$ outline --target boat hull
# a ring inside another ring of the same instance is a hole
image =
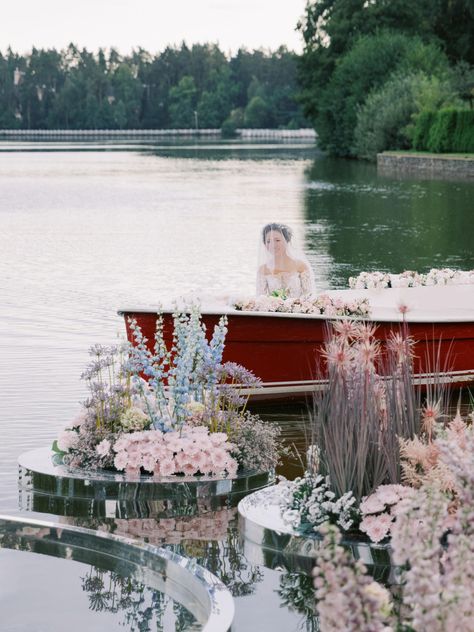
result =
[[[263,381],[263,389],[248,392],[255,399],[287,399],[304,397],[313,390],[324,386],[324,380],[318,379],[322,369],[321,348],[327,335],[329,320],[324,318],[279,314],[238,312],[227,312],[228,328],[223,360],[239,363],[251,371]],[[415,380],[422,385],[433,381],[433,372],[441,373],[441,380],[458,385],[474,381],[474,318],[472,321],[454,322],[417,322],[404,324],[399,321],[369,321],[377,326],[375,337],[381,341],[383,347],[391,332],[399,332],[405,326],[415,341]],[[157,317],[156,313],[143,310],[122,310],[126,325],[128,339],[133,342],[129,319],[135,319],[147,339],[153,341]],[[171,346],[173,329],[171,312],[164,312],[164,337],[167,345]],[[212,332],[219,319],[219,314],[203,311],[202,318],[208,332]]]

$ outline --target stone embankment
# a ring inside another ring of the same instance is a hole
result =
[[[444,177],[452,177],[466,179],[474,179],[474,155],[470,154],[440,154],[400,152],[385,152],[377,155],[377,168],[379,173],[383,175],[405,175],[409,174],[416,175],[430,175]]]

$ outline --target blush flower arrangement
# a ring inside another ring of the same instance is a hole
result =
[[[376,271],[370,272],[362,272],[356,277],[350,277],[348,282],[351,289],[382,289],[387,288],[412,287],[442,285],[462,285],[474,283],[474,270],[465,271],[448,268],[432,268],[426,273],[419,273],[415,271],[405,271],[399,274],[393,274],[385,272]]]
[[[304,477],[280,483],[280,510],[283,520],[300,534],[319,533],[320,526],[327,522],[336,526],[349,535],[379,543],[388,541],[396,518],[397,506],[413,493],[415,477],[407,474],[415,471],[418,480],[421,474],[420,463],[410,462],[410,455],[440,450],[432,447],[434,432],[450,436],[460,444],[466,439],[466,426],[459,418],[443,432],[441,422],[447,398],[446,388],[435,380],[422,400],[422,392],[413,385],[413,365],[414,341],[410,338],[404,325],[388,339],[384,347],[376,338],[376,329],[369,324],[350,321],[334,322],[322,351],[326,367],[327,388],[314,393],[311,421],[311,445],[308,451]],[[438,464],[436,474],[441,481],[442,466]]]
[[[448,495],[427,479],[398,504],[391,540],[394,563],[398,565],[401,573],[396,597],[368,575],[367,570],[360,560],[354,560],[340,544],[342,533],[333,525],[322,525],[323,545],[318,549],[315,569],[313,573],[321,632],[376,630],[387,632],[446,632],[450,631],[471,632],[474,628],[474,520],[474,435],[468,434],[461,444],[452,433],[438,439],[439,463],[449,472],[459,500],[457,507],[453,513]]]
[[[279,428],[264,422],[246,410],[248,397],[244,389],[260,387],[260,380],[240,365],[221,362],[227,329],[225,316],[221,318],[208,340],[198,308],[193,307],[187,313],[175,312],[173,343],[169,350],[165,344],[162,318],[158,317],[153,346],[151,350],[136,321],[130,320],[129,325],[133,335],[133,343],[114,347],[93,346],[90,351],[92,361],[82,376],[89,388],[90,396],[84,403],[82,411],[57,438],[52,447],[64,464],[74,468],[107,469],[132,475],[146,474],[162,477],[178,475],[236,476],[238,469],[272,470],[278,463],[282,449],[278,440]]]
[[[288,298],[284,292],[280,292],[269,296],[259,296],[235,301],[231,306],[238,311],[270,312],[324,315],[329,317],[344,316],[360,317],[363,318],[370,316],[370,305],[368,299],[355,299],[349,302],[344,301],[338,298],[332,298],[325,294],[322,294],[314,298],[298,298],[296,299]]]

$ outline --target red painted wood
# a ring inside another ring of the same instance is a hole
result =
[[[320,357],[319,351],[324,341],[327,324],[325,320],[276,317],[269,315],[247,316],[232,313],[228,318],[228,330],[223,360],[236,362],[251,370],[265,382],[301,381],[315,379],[317,361]],[[436,370],[447,371],[465,371],[474,370],[474,322],[446,323],[413,323],[408,326],[408,332],[415,340],[415,372],[422,373]],[[131,340],[131,334],[127,321],[128,317],[134,317],[152,347],[156,321],[156,313],[126,312],[125,317],[128,339]],[[376,337],[383,342],[388,336],[390,331],[399,332],[401,327],[400,323],[377,323]],[[171,346],[172,330],[172,317],[170,313],[164,313],[164,334],[167,345]],[[214,326],[218,321],[219,316],[202,314],[209,334],[213,331]]]

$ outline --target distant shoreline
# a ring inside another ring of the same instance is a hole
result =
[[[105,129],[85,130],[62,129],[58,130],[24,130],[0,129],[0,140],[26,138],[58,139],[69,138],[79,138],[83,139],[92,138],[159,138],[163,137],[200,138],[222,138],[221,129],[132,129],[110,130]],[[244,139],[257,138],[272,138],[277,139],[296,138],[316,140],[317,136],[315,131],[311,128],[305,128],[292,130],[288,129],[248,129],[236,129],[236,137]]]

